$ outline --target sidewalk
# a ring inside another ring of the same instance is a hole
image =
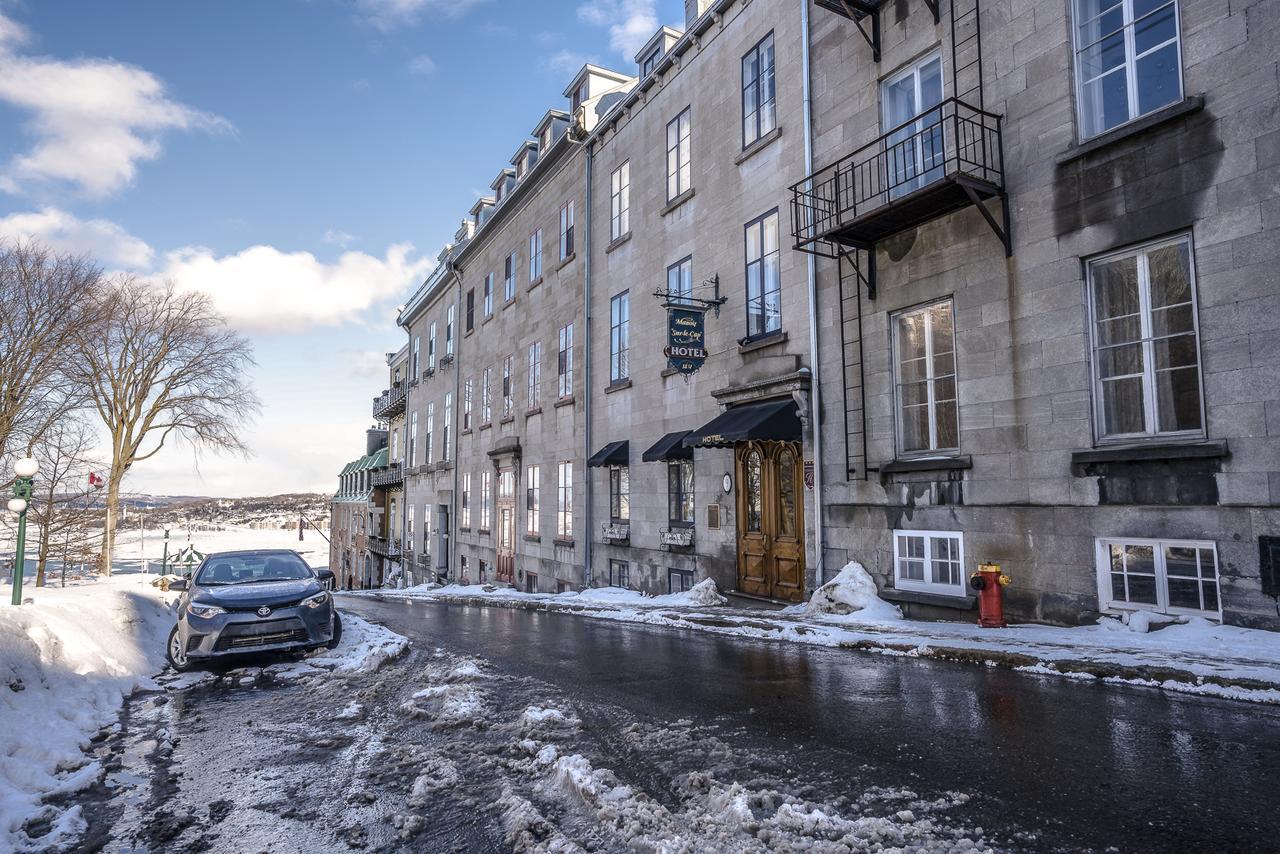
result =
[[[1262,703],[1280,704],[1280,633],[1218,625],[1198,618],[1145,634],[1107,617],[1098,625],[1070,628],[1033,625],[1011,626],[1005,629],[983,629],[971,624],[904,620],[893,605],[866,593],[869,576],[840,585],[845,573],[822,590],[836,587],[835,596],[816,597],[809,603],[774,612],[728,607],[709,579],[688,592],[652,597],[617,588],[594,589],[580,593],[533,594],[487,585],[431,587],[353,592],[344,595],[436,600],[459,604],[569,612],[595,618],[697,630],[718,634],[861,650],[876,653],[969,662],[1054,677],[1127,684]],[[856,607],[852,614],[821,613],[835,601]]]

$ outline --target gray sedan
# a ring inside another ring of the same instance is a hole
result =
[[[336,646],[341,636],[341,622],[328,588],[333,576],[329,570],[313,571],[296,552],[288,550],[257,550],[214,553],[207,556],[189,579],[172,583],[169,589],[183,591],[178,603],[178,619],[168,639],[167,658],[176,671],[186,671],[199,662],[252,652],[301,650]]]

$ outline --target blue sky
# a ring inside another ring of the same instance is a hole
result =
[[[404,341],[390,319],[467,211],[549,106],[564,107],[561,91],[584,60],[633,73],[632,53],[660,24],[681,25],[682,0],[290,0],[179,3],[164,0],[0,0],[0,237],[35,237],[59,248],[92,252],[109,271],[129,271],[205,290],[255,345],[259,366],[252,378],[265,406],[248,437],[256,452],[250,461],[202,455],[197,469],[191,449],[168,449],[131,473],[129,489],[161,493],[236,495],[332,488],[338,467],[360,452],[372,396],[386,384],[381,355]]]

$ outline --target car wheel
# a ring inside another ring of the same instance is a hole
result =
[[[342,631],[342,625],[340,616],[336,610],[333,613],[333,626],[331,638],[329,642],[325,644],[326,648],[331,650],[337,647],[341,641]]]
[[[179,631],[179,625],[175,624],[169,635],[166,651],[166,657],[171,667],[178,672],[187,672],[193,667],[187,656],[183,640]]]

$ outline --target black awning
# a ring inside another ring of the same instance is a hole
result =
[[[629,441],[622,441],[610,442],[589,458],[586,465],[596,467],[618,465],[624,466],[629,465]]]
[[[683,442],[687,447],[729,447],[737,442],[749,440],[772,440],[799,441],[801,437],[801,426],[795,402],[791,398],[735,407],[727,410],[699,429],[690,432]]]
[[[685,446],[683,441],[690,431],[684,430],[668,433],[662,437],[642,454],[642,461],[651,462],[679,459],[693,459],[693,449]]]

